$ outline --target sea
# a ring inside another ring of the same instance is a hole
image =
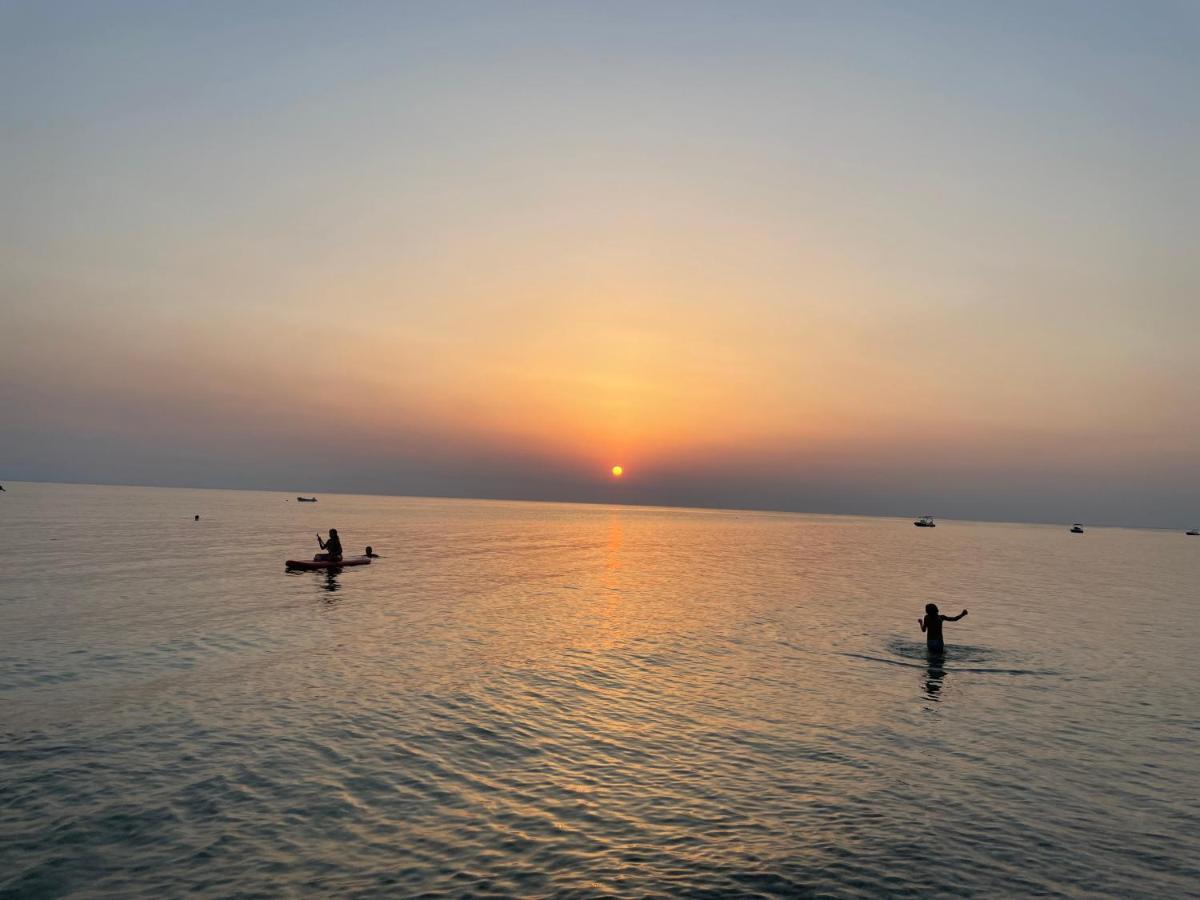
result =
[[[0,897],[1171,897],[1200,896],[1200,538],[1165,531],[948,521],[924,530],[903,519],[640,507],[327,495],[310,504],[284,493],[7,483],[0,500]],[[310,557],[328,528],[338,528],[348,556],[369,543],[382,558],[341,572],[285,572],[285,559]],[[929,657],[917,621],[929,601],[962,620],[946,624],[946,655]]]

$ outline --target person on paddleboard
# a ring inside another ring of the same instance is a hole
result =
[[[957,616],[949,616],[941,615],[936,604],[930,603],[925,606],[926,614],[924,618],[918,620],[922,631],[926,633],[928,651],[932,654],[939,655],[943,654],[945,649],[942,622],[947,621],[957,621],[968,615],[966,608]]]
[[[327,559],[333,561],[338,561],[342,560],[343,556],[342,546],[336,529],[331,528],[329,532],[329,536],[327,540],[323,540],[319,534],[317,536],[318,542],[321,548],[325,553],[316,555],[315,559]]]

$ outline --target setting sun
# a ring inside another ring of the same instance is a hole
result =
[[[619,465],[614,465],[611,470],[613,476],[618,477],[622,476],[623,472],[623,467]]]

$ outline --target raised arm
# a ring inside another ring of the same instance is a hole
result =
[[[967,615],[968,611],[965,609],[957,616],[943,616],[943,619],[947,621],[957,621],[961,619]]]
[[[326,543],[318,533],[317,537],[319,545],[321,549],[326,549]]]

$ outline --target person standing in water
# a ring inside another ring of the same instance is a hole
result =
[[[337,530],[331,528],[329,532],[329,536],[327,540],[323,540],[318,533],[317,538],[321,549],[326,552],[317,557],[339,562],[343,557],[343,553],[341,544]]]
[[[943,654],[945,649],[942,622],[947,621],[957,621],[968,615],[966,608],[957,616],[949,616],[941,615],[936,604],[930,603],[925,606],[926,614],[924,618],[918,620],[922,631],[926,634],[928,651],[932,654],[939,655]]]

